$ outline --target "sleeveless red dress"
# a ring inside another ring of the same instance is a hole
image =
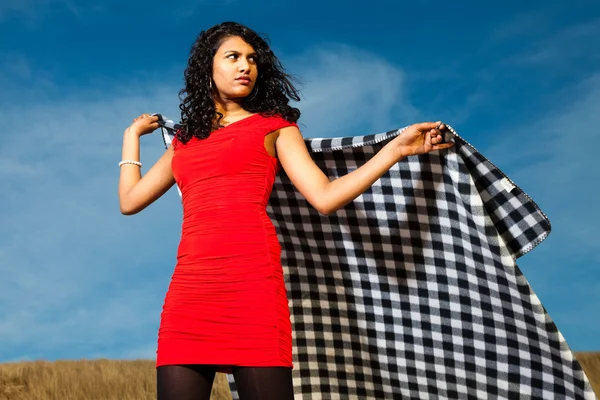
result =
[[[157,366],[183,364],[217,364],[219,372],[230,372],[232,366],[279,366],[292,367],[292,345],[290,316],[280,260],[280,247],[275,230],[265,210],[280,163],[264,149],[264,135],[287,126],[296,125],[279,117],[265,117],[255,114],[212,132],[208,138],[201,140],[194,138],[184,145],[175,140],[172,167],[173,174],[182,194],[183,210],[182,234],[177,255],[177,263],[165,298],[158,335]]]

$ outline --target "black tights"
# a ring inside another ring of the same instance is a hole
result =
[[[157,367],[157,400],[209,400],[216,371],[216,366],[200,365],[170,365]],[[232,370],[240,400],[293,400],[292,369],[284,367],[234,367]]]

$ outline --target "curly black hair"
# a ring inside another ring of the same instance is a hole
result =
[[[283,67],[264,38],[254,31],[247,27],[235,22],[224,22],[200,33],[192,47],[187,67],[184,74],[185,80],[185,87],[179,92],[182,128],[178,131],[176,137],[181,143],[187,143],[193,136],[202,139],[207,138],[212,131],[221,127],[220,122],[223,117],[216,109],[211,90],[213,58],[222,43],[228,38],[235,36],[240,37],[246,42],[253,47],[257,55],[257,64],[258,76],[253,91],[243,101],[242,105],[245,110],[267,116],[278,115],[291,122],[297,122],[301,112],[288,104],[290,100],[300,101],[299,93],[291,82],[292,77],[285,72]]]

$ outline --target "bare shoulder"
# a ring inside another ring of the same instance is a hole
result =
[[[281,145],[279,139],[282,134],[285,136],[292,135],[299,135],[300,133],[297,127],[293,126],[288,127],[280,128],[266,135],[264,141],[264,146],[267,152],[273,157],[279,158],[278,153]]]
[[[283,148],[294,147],[300,145],[305,146],[304,139],[300,130],[297,126],[287,126],[279,129],[276,139],[276,146],[278,151]]]
[[[276,142],[276,148],[279,159],[285,170],[292,168],[296,169],[308,166],[309,164],[313,164],[312,160],[301,132],[297,126],[290,126],[281,128]]]
[[[292,135],[299,134],[297,135],[302,135],[300,129],[295,125],[291,125],[279,129],[280,133],[283,134]]]

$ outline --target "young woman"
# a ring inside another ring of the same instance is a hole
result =
[[[185,74],[185,87],[181,92],[182,129],[178,132],[173,144],[142,178],[138,153],[140,137],[158,128],[157,118],[146,114],[137,117],[124,133],[119,192],[121,212],[128,215],[141,211],[177,183],[182,193],[183,209],[182,233],[177,255],[177,262],[165,300],[159,330],[157,358],[157,388],[159,400],[209,399],[215,371],[233,372],[241,399],[292,399],[292,342],[290,318],[276,232],[266,213],[267,204],[278,168],[282,167],[300,193],[323,215],[331,214],[353,200],[366,190],[394,164],[405,157],[448,148],[452,143],[443,143],[440,130],[445,128],[438,121],[414,124],[391,141],[359,169],[332,181],[313,163],[296,123],[301,113],[288,104],[290,99],[299,100],[297,92],[265,40],[249,28],[227,21],[202,32],[194,43]]]

